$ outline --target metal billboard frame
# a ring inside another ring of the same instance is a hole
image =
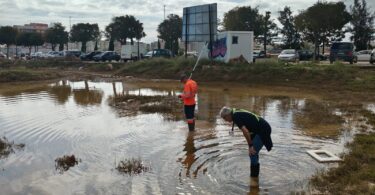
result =
[[[185,43],[185,57],[187,57],[187,48],[188,42],[209,42],[210,51],[212,54],[212,44],[214,36],[217,32],[217,2],[212,4],[207,4],[189,7],[185,7],[183,10],[183,22],[182,39]],[[201,29],[200,33],[196,33],[196,29]],[[205,32],[206,29],[209,32]],[[190,36],[193,37],[195,38],[190,38]],[[200,39],[197,37],[201,37]],[[208,36],[208,41],[207,39]]]

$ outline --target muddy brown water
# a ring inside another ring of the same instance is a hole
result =
[[[353,119],[346,118],[339,109],[332,107],[317,95],[296,90],[284,90],[276,88],[242,86],[238,84],[201,84],[198,97],[197,121],[197,131],[189,134],[183,119],[172,120],[164,114],[139,112],[124,116],[108,103],[114,94],[157,95],[173,96],[183,88],[179,83],[172,81],[112,82],[62,81],[56,83],[32,85],[2,85],[0,92],[0,135],[19,143],[24,143],[27,147],[0,160],[0,184],[1,194],[248,194],[287,194],[295,192],[311,192],[308,182],[310,177],[316,172],[336,165],[335,163],[327,164],[319,164],[305,152],[309,149],[326,149],[336,154],[345,152],[345,143],[351,140],[354,128]],[[273,131],[274,148],[270,153],[263,149],[260,154],[261,173],[260,178],[260,189],[249,189],[249,161],[245,139],[237,128],[233,134],[228,133],[231,127],[218,117],[218,112],[223,105],[245,108],[261,115],[271,124]],[[120,159],[140,158],[151,167],[150,171],[134,176],[128,176],[118,173],[115,168]],[[80,164],[61,174],[55,170],[54,159],[67,154],[73,154],[81,159]]]

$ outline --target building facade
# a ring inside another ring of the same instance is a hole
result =
[[[34,32],[44,34],[48,28],[48,24],[38,23],[29,23],[31,24],[20,25],[16,25],[12,26],[17,29],[18,29],[19,32]]]

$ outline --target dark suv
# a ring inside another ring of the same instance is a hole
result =
[[[357,58],[356,54],[354,50],[354,44],[349,42],[333,42],[331,46],[329,59],[331,64],[335,61],[338,60],[342,60],[350,63],[351,64],[355,63],[357,62]]]
[[[111,60],[120,61],[121,57],[120,55],[113,51],[107,51],[105,52],[104,52],[100,54],[94,56],[93,59],[93,60],[97,62],[100,61],[104,61],[102,62],[109,61],[113,61]]]
[[[149,58],[160,57],[169,58],[173,57],[173,55],[171,51],[167,49],[155,49],[147,53],[144,57],[145,58]]]
[[[86,54],[82,54],[80,57],[80,59],[84,61],[85,60],[90,61],[88,60],[93,60],[93,57],[97,55],[103,53],[100,51],[94,51]]]

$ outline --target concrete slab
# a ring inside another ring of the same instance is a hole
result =
[[[325,150],[308,150],[307,153],[319,162],[321,163],[328,162],[337,162],[342,161],[342,159],[335,155]]]

